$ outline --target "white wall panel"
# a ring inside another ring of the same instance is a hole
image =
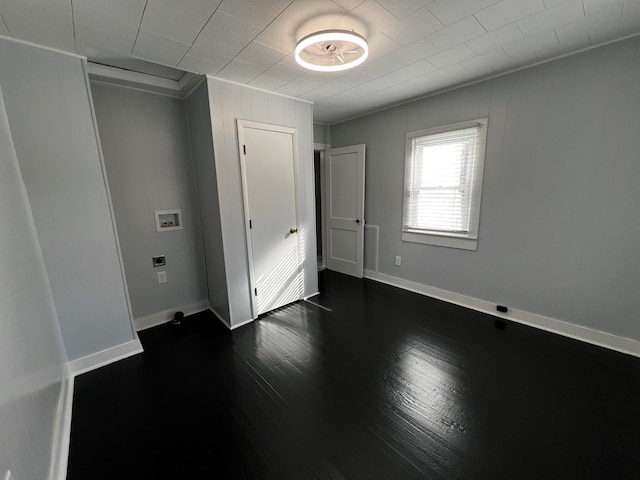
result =
[[[62,366],[67,361],[35,226],[10,133],[1,92],[0,93],[0,214],[0,285],[0,382],[0,475],[11,469],[14,478],[48,478],[54,448],[53,441],[57,410],[61,392]]]
[[[640,326],[637,319],[637,293],[640,286],[640,223],[638,219],[640,164],[637,160],[640,147],[637,116],[640,109],[640,63],[640,39],[634,38],[503,77],[331,126],[331,142],[334,147],[362,143],[367,144],[366,207],[367,224],[379,225],[379,272],[628,338],[640,339]],[[489,116],[489,121],[478,249],[474,252],[402,242],[400,234],[402,211],[405,132]],[[401,268],[393,265],[396,254],[403,257]]]
[[[187,112],[196,179],[196,186],[204,247],[208,295],[210,307],[230,326],[231,322],[222,230],[220,206],[218,191],[218,172],[216,171],[207,84],[203,82],[198,88],[187,100]]]
[[[134,338],[126,291],[106,184],[91,110],[88,82],[81,59],[6,40],[0,39],[0,80],[4,93],[7,112],[19,161],[34,217],[65,345],[70,360],[130,341]]]
[[[312,104],[214,79],[208,78],[209,97],[214,146],[226,270],[232,326],[249,320],[251,316],[250,287],[248,273],[248,261],[244,219],[241,179],[236,124],[238,118],[293,127],[298,129],[298,149],[299,201],[301,221],[299,229],[301,239],[304,243],[304,296],[316,293],[318,288],[317,277],[315,230],[315,213],[313,159],[313,137]]]

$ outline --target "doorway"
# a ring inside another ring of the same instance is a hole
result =
[[[253,316],[257,316],[302,298],[304,290],[304,285],[298,232],[299,214],[297,158],[297,131],[293,128],[243,120],[237,120],[239,146],[240,150],[246,235],[249,254],[249,270]]]
[[[364,272],[364,228],[365,224],[364,211],[365,185],[365,144],[328,149],[326,153],[326,184],[325,191],[326,201],[325,228],[326,232],[325,253],[327,269],[357,277],[362,279]]]

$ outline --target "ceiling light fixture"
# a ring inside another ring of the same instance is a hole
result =
[[[298,43],[295,50],[295,58],[298,64],[310,70],[331,72],[344,70],[352,68],[364,62],[368,56],[368,45],[366,39],[352,31],[338,30],[326,30],[311,34],[301,39]]]

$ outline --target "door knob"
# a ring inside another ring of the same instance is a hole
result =
[[[358,225],[360,223],[360,219],[357,219],[355,220]]]
[[[290,233],[292,234],[297,233],[298,229],[294,227],[293,227],[291,228],[290,229]]]

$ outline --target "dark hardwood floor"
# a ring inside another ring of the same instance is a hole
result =
[[[323,271],[323,294],[309,299],[324,308],[305,301],[285,307],[235,331],[229,332],[208,312],[188,317],[181,331],[167,324],[139,333],[146,352],[76,378],[68,478],[72,480],[125,479],[582,479],[640,479],[640,359],[508,322],[505,329],[495,328],[496,318],[371,281]]]

